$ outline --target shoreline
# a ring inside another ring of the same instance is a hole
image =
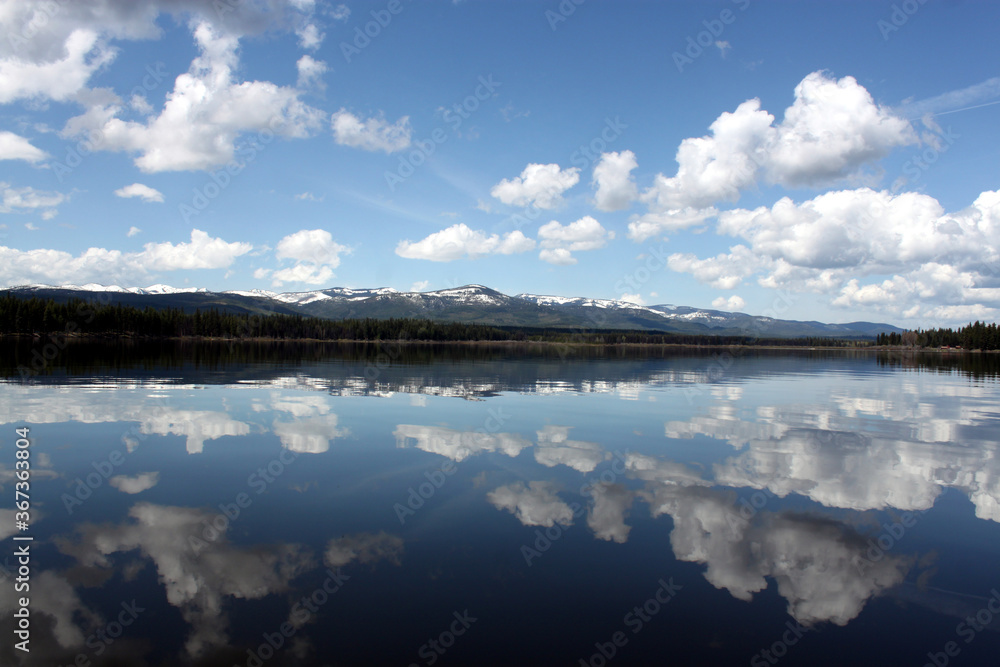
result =
[[[918,348],[899,346],[805,345],[762,345],[727,343],[638,343],[575,341],[570,342],[527,340],[462,340],[450,341],[399,339],[326,339],[304,338],[274,338],[264,337],[242,338],[191,336],[155,336],[124,334],[88,334],[57,332],[45,334],[0,333],[0,341],[11,340],[44,340],[56,338],[84,342],[117,342],[121,341],[148,342],[241,343],[277,343],[402,345],[419,346],[435,345],[454,346],[540,346],[630,348],[727,349],[797,351],[848,351],[958,354],[991,354],[1000,352],[1000,350],[989,350],[954,348]]]

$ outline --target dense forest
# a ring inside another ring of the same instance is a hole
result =
[[[947,328],[907,331],[903,333],[879,334],[876,339],[876,345],[921,347],[925,348],[958,347],[971,350],[1000,350],[1000,333],[996,323],[987,324],[977,321],[957,330]]]
[[[0,334],[40,335],[63,334],[147,338],[179,338],[190,337],[232,339],[388,341],[401,340],[446,342],[457,341],[499,342],[504,341],[537,341],[561,344],[659,344],[727,346],[738,345],[814,347],[867,347],[873,345],[931,347],[947,346],[989,350],[1000,348],[997,325],[977,322],[957,330],[937,329],[878,335],[877,340],[817,338],[763,338],[750,335],[685,334],[639,330],[578,330],[493,326],[407,318],[334,320],[296,315],[233,313],[212,309],[187,313],[175,308],[158,309],[93,303],[78,298],[62,304],[52,300],[5,295],[0,298]]]

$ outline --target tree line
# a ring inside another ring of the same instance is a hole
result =
[[[0,296],[0,334],[44,335],[51,334],[93,335],[143,338],[191,338],[356,341],[405,340],[446,342],[465,341],[500,342],[504,341],[607,345],[621,344],[730,346],[739,345],[794,347],[867,347],[873,345],[872,339],[807,337],[797,338],[763,338],[751,335],[674,333],[640,330],[574,330],[448,322],[411,318],[361,318],[336,320],[292,314],[264,314],[236,313],[214,307],[192,313],[173,307],[159,308],[100,303],[78,299],[60,303],[52,299],[23,298],[7,294]],[[950,330],[929,330],[918,334],[914,340],[930,341],[926,345],[959,344],[969,347],[966,343],[939,343]],[[903,345],[905,334],[879,334],[879,345]],[[985,326],[977,322],[974,331],[996,343],[996,325]]]
[[[901,333],[880,333],[876,338],[876,345],[883,346],[902,346],[932,348],[947,347],[959,347],[971,350],[1000,350],[1000,332],[996,323],[988,323],[977,321],[956,330],[949,328],[939,328],[923,330],[912,330]]]

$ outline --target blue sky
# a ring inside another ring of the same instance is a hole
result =
[[[661,2],[413,0],[371,2],[54,0],[5,2],[0,11],[0,226],[0,284],[104,284],[302,291],[337,286],[432,290],[479,282],[505,292],[620,298],[647,304],[670,303],[825,321],[874,320],[934,327],[997,317],[1000,299],[1000,48],[994,37],[1000,6],[989,2]]]

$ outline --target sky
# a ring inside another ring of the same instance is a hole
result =
[[[621,299],[647,305],[674,304],[825,322],[865,320],[931,328],[999,318],[1000,310],[1000,92],[1000,3],[950,0],[834,2],[734,0],[724,2],[389,0],[371,2],[311,0],[0,0],[0,286],[90,284],[291,292],[343,287],[428,291],[476,283],[504,292]]]

